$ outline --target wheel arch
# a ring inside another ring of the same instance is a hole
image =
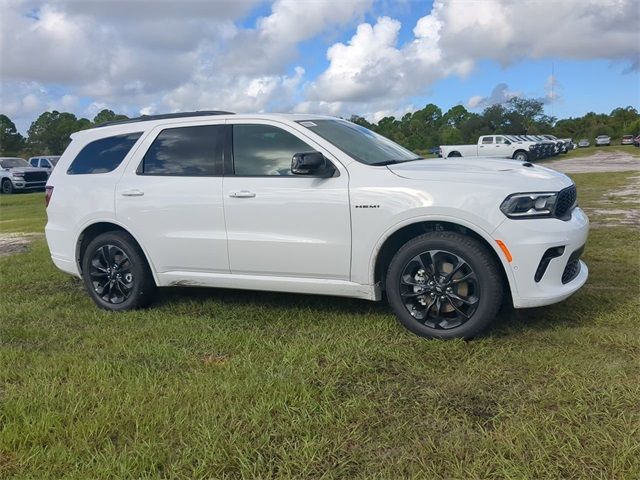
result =
[[[454,151],[449,152],[447,156],[447,158],[454,157],[462,157],[462,153],[456,150],[452,150]]]
[[[529,153],[527,150],[520,148],[513,152],[512,159],[515,159],[516,155],[521,152],[524,153],[529,157]]]
[[[75,261],[79,273],[82,274],[82,264],[81,259],[85,249],[91,241],[99,235],[108,232],[120,231],[129,235],[136,243],[143,253],[152,273],[156,285],[158,285],[158,280],[154,266],[148,253],[140,242],[132,232],[125,227],[111,220],[100,220],[88,224],[83,227],[77,237],[75,249]]]
[[[374,285],[384,286],[384,278],[392,258],[402,245],[419,235],[433,231],[452,231],[467,235],[477,240],[487,248],[499,267],[500,274],[505,286],[505,294],[509,295],[509,300],[512,301],[515,285],[507,262],[500,248],[492,237],[477,226],[464,225],[459,222],[438,219],[430,220],[425,219],[398,226],[395,230],[389,232],[379,241],[378,246],[372,259],[371,272],[373,276],[372,280]]]

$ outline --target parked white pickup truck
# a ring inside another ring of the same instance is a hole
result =
[[[519,140],[502,135],[486,135],[480,136],[476,145],[446,145],[440,146],[440,156],[444,158],[451,157],[482,157],[489,156],[493,157],[512,158],[521,161],[533,160],[537,157],[536,152],[536,146],[534,142],[527,142]]]

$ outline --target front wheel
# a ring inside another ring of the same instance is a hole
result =
[[[3,194],[11,194],[14,192],[14,188],[12,182],[8,179],[4,179],[2,182],[1,186],[1,190]]]
[[[502,303],[503,286],[499,268],[493,256],[484,245],[472,238],[456,232],[430,232],[410,240],[396,254],[390,263],[385,282],[388,301],[401,324],[414,333],[422,337],[447,339],[456,338],[472,338],[485,330],[494,319]]]
[[[96,305],[103,309],[115,311],[129,310],[145,306],[152,300],[156,287],[154,280],[144,254],[133,238],[127,232],[106,232],[98,236],[89,243],[84,252],[82,259],[82,277],[87,291]]]
[[[513,158],[516,160],[524,162],[528,161],[528,157],[529,159],[527,152],[521,151],[519,151],[514,154]]]

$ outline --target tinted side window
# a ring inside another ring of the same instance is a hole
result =
[[[86,145],[78,154],[66,172],[69,174],[91,174],[106,173],[112,171],[117,168],[141,135],[141,132],[138,132],[103,138],[92,142]]]
[[[225,125],[206,125],[200,126],[172,128],[163,130],[154,141],[145,155],[143,161],[138,170],[138,174],[149,175],[180,176],[213,176],[222,174],[222,157]]]
[[[484,137],[482,140],[482,144],[493,144],[493,137],[489,136],[491,137]]]
[[[30,159],[29,162],[32,167],[37,167],[38,163],[38,159],[36,158],[34,159]]]
[[[314,149],[295,136],[279,128],[267,125],[233,125],[233,142],[234,170],[236,175],[247,176],[283,176],[292,175],[291,168],[293,154],[314,151]]]
[[[45,168],[49,168],[52,166],[48,163],[50,162],[46,159],[41,159],[40,162],[40,167]]]

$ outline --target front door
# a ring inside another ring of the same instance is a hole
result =
[[[329,154],[320,146],[287,125],[263,121],[237,121],[233,123],[232,160],[229,164],[231,171],[225,173],[223,193],[228,242],[230,269],[233,274],[262,275],[350,280],[351,235],[347,172],[342,165],[332,160],[338,171],[335,177],[320,178],[291,174],[291,158],[296,153],[319,151],[329,158]]]
[[[145,153],[142,157],[136,153],[136,161],[129,164],[116,189],[116,218],[137,237],[146,250],[158,273],[178,272],[229,273],[222,195],[222,159],[225,127],[224,122],[172,127],[154,131],[139,148]]]

